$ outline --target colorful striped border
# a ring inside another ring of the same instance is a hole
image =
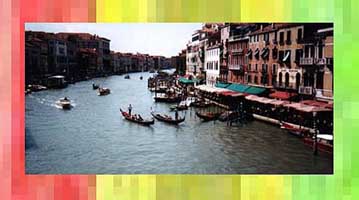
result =
[[[104,0],[69,0],[55,1],[33,0],[2,0],[0,6],[0,106],[0,189],[1,199],[149,199],[297,199],[359,199],[359,166],[358,157],[359,147],[355,146],[359,139],[359,97],[357,80],[359,69],[359,26],[359,17],[355,8],[359,8],[359,2],[354,0],[334,0],[325,2],[318,0],[303,0],[299,1],[289,0],[268,1],[252,0],[173,0]],[[66,175],[25,175],[24,150],[24,55],[24,22],[222,22],[224,21],[267,22],[334,22],[335,30],[335,130],[335,146],[334,175],[324,176],[252,176],[230,175],[223,176],[177,175]]]

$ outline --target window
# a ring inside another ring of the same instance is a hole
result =
[[[272,67],[272,74],[275,75],[276,75],[276,64],[273,64]]]
[[[218,62],[216,60],[215,65],[215,70],[218,70]]]
[[[275,46],[272,50],[272,57],[273,59],[277,59],[278,55],[278,51],[276,47]]]
[[[291,43],[291,31],[287,31],[287,38],[286,43],[289,44]]]
[[[301,57],[303,56],[303,50],[301,49],[296,49],[295,60],[297,62],[299,62]]]
[[[283,44],[284,42],[284,32],[280,32],[280,38],[279,42]]]
[[[248,68],[250,72],[252,69],[251,68],[251,64],[248,64]]]
[[[256,63],[255,65],[255,71],[259,70],[258,69],[258,65]]]
[[[323,58],[323,46],[319,45],[321,46],[318,46],[318,58]]]
[[[310,56],[313,57],[314,57],[314,46],[310,46]]]
[[[304,54],[307,59],[309,56],[309,46],[305,46],[305,49]]]
[[[279,51],[279,60],[282,61],[284,57],[284,51]]]
[[[302,33],[302,28],[299,28],[298,31],[297,35],[297,39],[298,41],[302,40],[302,36],[303,38]]]

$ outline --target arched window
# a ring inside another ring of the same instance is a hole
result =
[[[280,72],[279,75],[279,86],[282,86],[282,72]]]
[[[289,74],[290,73],[286,72],[285,77],[285,87],[288,87],[289,85]]]

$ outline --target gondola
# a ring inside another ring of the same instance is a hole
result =
[[[101,96],[107,95],[110,94],[110,89],[106,88],[98,88],[98,95]]]
[[[126,79],[130,79],[130,77],[127,73],[127,76],[126,74],[124,78]]]
[[[180,123],[184,121],[185,121],[185,117],[177,119],[178,120],[171,118],[173,117],[168,116],[164,116],[160,114],[152,112],[151,111],[151,115],[158,120],[161,121],[171,124],[175,124],[175,125]]]
[[[297,128],[294,126],[288,123],[283,122],[283,123],[279,124],[281,125],[280,128],[283,129],[287,130],[289,133],[298,137],[305,137],[303,136],[309,132],[309,131],[305,129],[301,128]]]
[[[204,121],[209,121],[218,119],[221,114],[222,113],[217,113],[207,112],[203,113],[199,112],[196,112],[196,116],[200,118]]]
[[[154,119],[148,120],[147,120],[141,119],[143,120],[137,119],[133,116],[135,115],[129,115],[129,113],[124,111],[121,109],[120,108],[121,113],[126,120],[137,123],[143,125],[148,126],[154,124]]]
[[[333,135],[322,134],[318,134],[317,137],[317,149],[322,152],[330,154],[334,153],[333,152]],[[313,137],[305,137],[303,138],[304,144],[305,144],[311,147],[313,147],[313,142],[315,141]]]
[[[143,78],[144,77],[140,76],[140,80],[143,80]]]
[[[99,88],[99,87],[100,86],[93,83],[92,86],[94,91],[95,90]]]

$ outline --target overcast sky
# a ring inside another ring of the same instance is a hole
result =
[[[107,38],[111,40],[110,45],[111,50],[122,52],[141,53],[147,53],[153,55],[163,55],[169,57],[178,54],[182,49],[186,48],[186,44],[191,38],[192,33],[196,30],[201,28],[202,23],[130,23],[126,24],[122,23],[117,24],[113,23],[44,23],[26,23],[25,30],[52,32],[56,33],[59,32],[84,32],[98,35]]]

